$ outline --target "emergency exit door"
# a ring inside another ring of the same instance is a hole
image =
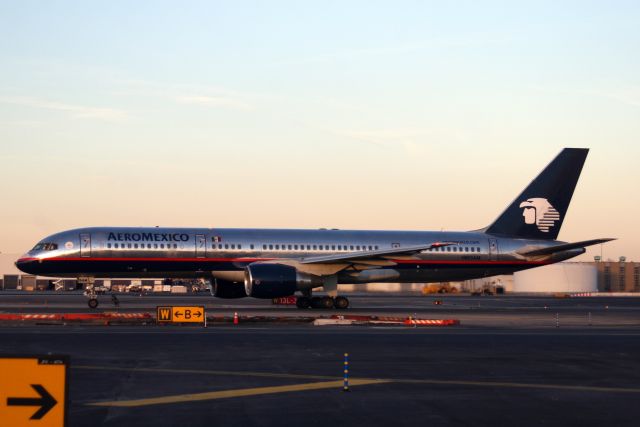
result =
[[[200,234],[196,234],[198,235],[195,235],[195,254],[197,258],[204,258],[206,255],[206,240],[205,235]]]
[[[80,256],[83,257],[90,257],[91,255],[91,236],[90,234],[86,234],[82,233],[84,234],[80,234]]]

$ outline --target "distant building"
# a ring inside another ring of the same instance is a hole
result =
[[[595,266],[597,270],[598,279],[598,290],[604,292],[640,292],[640,262],[627,262],[625,258],[621,257],[619,261],[599,261],[588,263]]]

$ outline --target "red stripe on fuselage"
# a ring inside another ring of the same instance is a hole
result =
[[[82,261],[141,262],[139,261],[148,262],[238,262],[249,263],[258,261],[287,260],[296,260],[291,258],[195,258],[191,257],[187,258],[143,257],[145,258],[126,257],[54,257],[52,258],[43,258],[42,261]],[[389,260],[398,264],[420,264],[424,265],[433,264],[462,265],[544,265],[548,263],[544,261],[521,261],[517,260],[509,261],[505,260],[501,261],[489,260]],[[357,260],[336,260],[335,263],[357,263]],[[36,257],[29,260],[38,260]]]

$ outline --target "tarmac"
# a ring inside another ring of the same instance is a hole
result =
[[[471,297],[353,295],[350,310],[299,310],[294,307],[273,306],[269,300],[217,300],[207,296],[126,296],[119,297],[120,307],[114,307],[106,295],[99,310],[126,313],[154,311],[156,305],[205,305],[209,316],[227,317],[237,311],[241,316],[285,317],[289,316],[328,317],[333,314],[366,316],[415,316],[426,319],[459,319],[460,325],[447,327],[415,327],[400,325],[313,326],[312,322],[212,322],[206,329],[201,326],[105,325],[74,323],[37,324],[33,322],[5,322],[0,325],[0,354],[62,354],[70,356],[69,397],[69,425],[199,426],[203,425],[260,426],[282,425],[355,426],[423,425],[538,426],[603,425],[636,426],[640,409],[640,299],[633,298]],[[89,313],[82,295],[0,293],[0,313]],[[344,352],[349,354],[350,392],[343,392]]]

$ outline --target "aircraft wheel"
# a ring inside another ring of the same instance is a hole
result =
[[[333,304],[336,309],[345,309],[349,307],[349,300],[345,297],[339,296],[334,299]]]
[[[334,307],[334,298],[333,298],[329,296],[326,296],[321,298],[321,308],[324,309],[330,309]]]
[[[97,308],[98,306],[98,300],[95,298],[90,298],[88,301],[88,306],[93,309]]]
[[[296,302],[296,306],[300,309],[308,309],[311,305],[311,299],[308,297],[303,296],[301,297],[297,297]]]

